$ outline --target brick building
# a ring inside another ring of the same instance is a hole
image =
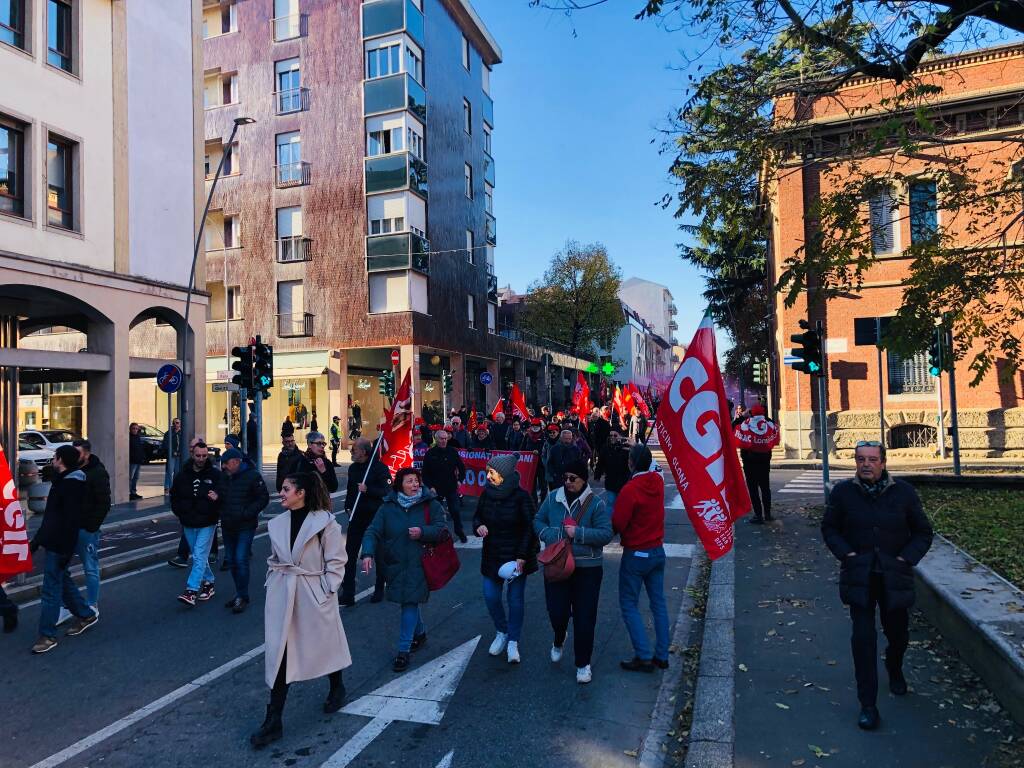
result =
[[[860,289],[825,303],[809,303],[805,290],[791,309],[777,296],[774,312],[773,401],[779,412],[787,457],[819,455],[816,421],[817,388],[810,378],[782,364],[800,319],[824,322],[827,335],[827,404],[831,451],[850,456],[857,440],[880,438],[879,401],[884,407],[884,440],[899,453],[931,457],[937,453],[940,407],[946,429],[950,423],[948,381],[929,376],[926,350],[906,359],[884,349],[880,356],[873,342],[875,326],[898,309],[910,263],[906,248],[924,233],[943,226],[958,246],[974,248],[1007,227],[1012,217],[987,220],[969,210],[947,211],[928,169],[945,156],[965,160],[973,180],[1003,179],[1024,155],[1020,139],[1024,129],[1024,45],[1015,44],[933,59],[918,69],[919,78],[943,89],[931,102],[945,141],[922,145],[918,152],[903,155],[886,150],[860,163],[860,169],[894,180],[885,194],[889,200],[866,199],[861,207],[870,236],[872,260]],[[799,116],[804,137],[798,150],[767,185],[771,206],[772,239],[769,273],[774,282],[812,232],[811,204],[834,188],[828,171],[843,170],[839,162],[825,159],[848,144],[851,135],[877,122],[883,99],[894,94],[893,83],[864,77],[851,80],[834,94],[813,98],[784,94],[775,102],[777,116]],[[961,448],[964,456],[1024,456],[1024,414],[1021,373],[1006,381],[997,375],[1006,363],[998,361],[978,387],[970,387],[969,354],[956,365]],[[1008,246],[1016,246],[1022,233],[1019,224],[1008,230]]]

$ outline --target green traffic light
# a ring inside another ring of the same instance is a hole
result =
[[[813,361],[809,361],[808,364],[809,372],[816,373],[821,370],[821,366],[817,362]]]

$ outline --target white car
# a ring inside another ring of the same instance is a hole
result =
[[[38,448],[32,443],[22,439],[19,443],[19,448],[17,456],[18,462],[18,485],[23,486],[38,479],[42,470],[51,464],[54,456],[54,451],[46,448]],[[35,478],[29,480],[33,474]]]
[[[32,444],[37,448],[44,448],[54,452],[59,447],[63,445],[70,445],[78,436],[68,430],[56,429],[50,430],[27,430],[19,433],[19,439]]]

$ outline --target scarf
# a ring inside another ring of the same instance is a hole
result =
[[[490,497],[499,500],[503,500],[512,496],[520,485],[520,476],[518,471],[514,471],[503,478],[501,485],[495,486],[488,480],[485,486],[484,492]]]
[[[583,486],[578,493],[571,491],[563,485],[563,489],[565,493],[565,499],[567,504],[570,508],[575,501],[582,496],[587,487],[585,482]]]
[[[870,498],[877,499],[881,494],[889,485],[889,476],[886,469],[882,474],[877,482],[873,483],[869,483],[857,477],[858,482]]]
[[[404,509],[408,509],[423,498],[423,491],[422,490],[414,496],[408,496],[400,491],[396,491],[397,500],[400,506]]]

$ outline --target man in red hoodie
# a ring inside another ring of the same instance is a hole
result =
[[[669,637],[669,618],[664,593],[665,554],[663,546],[664,534],[664,482],[658,469],[654,467],[650,449],[641,442],[630,448],[628,464],[632,477],[621,490],[615,502],[612,520],[613,530],[620,535],[623,552],[619,573],[619,596],[620,608],[635,651],[633,659],[620,662],[620,666],[627,671],[653,672],[655,667],[666,669],[668,665]],[[638,605],[641,588],[646,588],[651,606],[656,638],[653,654]]]

